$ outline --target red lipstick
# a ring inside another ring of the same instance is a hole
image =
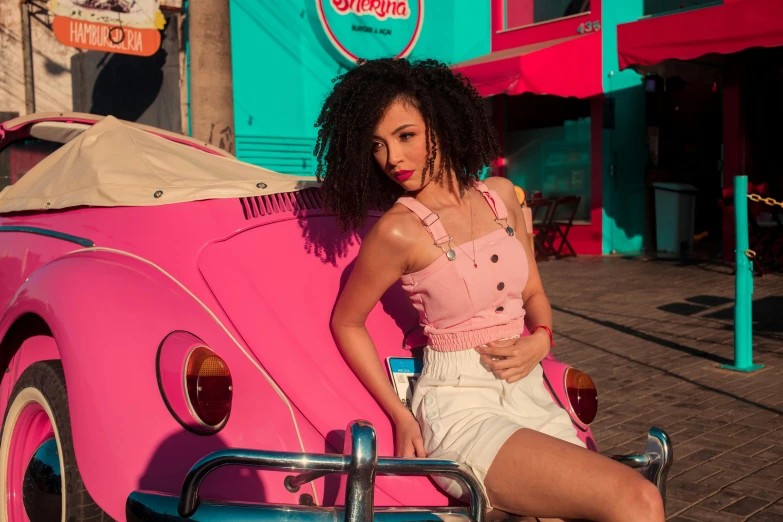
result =
[[[402,170],[395,173],[394,174],[394,175],[398,181],[404,181],[408,179],[413,175],[414,171],[412,170]]]

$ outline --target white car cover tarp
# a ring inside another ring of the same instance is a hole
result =
[[[289,192],[319,185],[314,177],[303,177],[282,174],[233,159],[208,153],[190,146],[176,143],[129,125],[109,116],[87,129],[36,165],[16,183],[0,191],[0,213],[23,211],[69,208],[79,206],[150,206],[210,199],[247,197]]]

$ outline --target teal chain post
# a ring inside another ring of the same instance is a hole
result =
[[[747,176],[734,176],[734,198],[736,241],[735,315],[734,336],[735,357],[734,364],[721,365],[721,368],[745,372],[750,372],[763,368],[763,365],[753,364],[752,357],[752,295],[754,290],[753,271],[753,263],[750,257],[748,233],[748,210],[747,193],[748,183]]]

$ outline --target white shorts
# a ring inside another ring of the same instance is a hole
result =
[[[502,446],[514,432],[522,428],[531,429],[583,447],[584,443],[577,437],[576,430],[567,412],[555,403],[544,384],[542,365],[537,365],[528,376],[512,384],[495,377],[491,370],[482,364],[479,353],[472,349],[453,352],[438,352],[425,346],[423,371],[413,394],[412,409],[421,427],[427,457],[457,461],[466,464],[472,471],[483,487],[488,469]],[[468,492],[460,481],[446,477],[432,477],[452,497],[468,500]]]

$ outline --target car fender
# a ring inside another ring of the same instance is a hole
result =
[[[305,451],[291,404],[237,337],[195,295],[153,263],[122,252],[93,248],[71,253],[45,265],[31,275],[14,296],[0,323],[0,335],[4,335],[16,319],[28,313],[40,316],[49,327],[65,371],[76,459],[86,487],[93,498],[112,518],[123,520],[126,497],[137,488],[177,493],[189,468],[200,458],[214,450],[230,447],[258,448],[297,452]],[[175,329],[193,333],[226,361],[233,375],[234,397],[231,416],[222,431],[212,436],[197,435],[184,430],[167,409],[159,391],[156,375],[156,353],[163,339]],[[248,481],[248,470],[227,469],[215,472],[204,485],[206,498],[297,503],[298,497],[284,490],[282,477],[271,480],[272,471],[257,475],[257,481]]]
[[[13,388],[21,375],[29,366],[37,362],[47,360],[57,360],[60,358],[56,344],[53,338],[47,335],[33,335],[22,341],[20,347],[13,356],[8,365],[0,385],[0,415],[3,415],[8,405],[8,401]]]

